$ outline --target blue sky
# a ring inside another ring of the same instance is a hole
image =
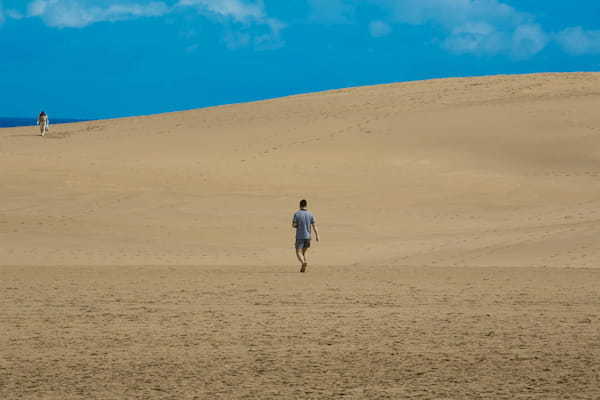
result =
[[[147,114],[246,101],[335,88],[441,77],[557,71],[600,71],[600,1],[528,0],[0,0],[0,116],[22,117],[37,114],[42,108],[55,117],[100,118]]]

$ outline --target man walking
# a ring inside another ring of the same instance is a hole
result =
[[[314,230],[316,242],[319,242],[319,234],[315,222],[315,218],[311,212],[307,210],[307,201],[303,199],[299,203],[300,208],[293,216],[292,226],[296,229],[296,235],[295,248],[297,257],[301,264],[301,268],[300,272],[304,273],[308,264],[306,254],[309,247],[310,249],[311,235],[311,231]]]

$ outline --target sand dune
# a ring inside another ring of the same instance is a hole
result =
[[[0,129],[3,198],[0,219],[0,264],[13,265],[294,265],[290,216],[301,196],[308,198],[320,224],[324,241],[314,249],[315,261],[325,265],[547,266],[595,267],[600,255],[600,183],[600,114],[597,109],[600,98],[600,74],[580,73],[450,79],[355,88],[250,103],[150,116],[53,126],[48,138],[37,137],[35,128]]]
[[[0,399],[567,399],[600,399],[599,293],[600,225],[600,74],[581,73],[454,79],[365,87],[168,114],[54,126],[46,138],[37,137],[35,128],[0,129],[1,189],[0,238]],[[321,243],[314,246],[308,274],[299,274],[292,250],[291,215],[301,197],[307,197],[320,225]]]

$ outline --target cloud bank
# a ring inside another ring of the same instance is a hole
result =
[[[268,17],[266,13],[264,4],[261,0],[255,1],[233,0],[179,0],[176,7],[180,8],[193,7],[201,14],[224,23],[227,27],[224,38],[224,42],[229,48],[234,49],[251,45],[260,50],[280,48],[284,43],[281,37],[281,31],[287,26],[277,19]]]
[[[498,0],[309,0],[309,4],[312,8],[311,15],[320,15],[324,17],[331,15],[354,15],[349,9],[367,5],[376,8],[386,17],[381,20],[369,23],[369,32],[374,38],[388,35],[396,24],[419,26],[424,25],[434,25],[446,33],[437,39],[446,51],[458,54],[489,55],[505,54],[519,60],[531,58],[543,50],[553,41],[557,43],[568,53],[578,55],[600,53],[600,31],[586,31],[581,28],[570,28],[558,34],[548,32],[536,21],[534,16],[522,12]]]
[[[307,3],[311,11],[309,18],[311,22],[329,25],[346,24],[352,23],[355,17],[355,4],[342,0],[307,0]]]
[[[159,17],[182,10],[193,10],[202,15],[225,26],[223,40],[228,47],[235,48],[251,45],[258,49],[272,49],[284,45],[280,34],[286,25],[277,19],[268,17],[262,0],[179,0],[175,2],[171,0],[169,5],[166,1],[149,0],[143,1],[137,0],[34,0],[27,4],[23,13],[15,10],[4,12],[0,0],[0,24],[8,17],[13,19],[30,18],[39,18],[48,26],[58,28],[83,28],[98,22],[114,22],[140,18]]]
[[[574,56],[600,54],[600,31],[586,30],[581,27],[571,27],[559,32],[550,32],[535,20],[535,16],[522,12],[500,0],[303,0],[309,8],[307,22],[327,25],[359,23],[361,6],[376,10],[376,19],[366,23],[365,32],[375,39],[391,35],[397,25],[434,26],[438,36],[435,40],[443,49],[454,54],[487,55],[503,55],[517,59],[527,59],[535,56],[551,44]],[[253,46],[257,49],[274,49],[284,45],[282,33],[286,27],[286,23],[267,14],[264,0],[30,0],[26,2],[23,10],[6,9],[0,0],[0,25],[8,19],[39,18],[48,26],[59,28],[83,28],[98,22],[113,22],[139,18],[158,17],[184,10],[193,10],[203,16],[224,26],[223,41],[230,48]]]
[[[573,27],[564,30],[558,34],[557,33],[556,39],[565,52],[576,55],[600,54],[600,30],[589,30],[587,31],[580,27]]]
[[[381,5],[390,9],[395,20],[406,23],[417,25],[429,23],[437,24],[447,31],[448,35],[443,42],[443,47],[455,53],[490,54],[506,53],[516,58],[528,58],[538,53],[545,48],[548,42],[548,36],[540,26],[536,24],[532,16],[520,12],[512,7],[497,0],[379,0]]]
[[[94,23],[107,21],[111,22],[142,17],[155,17],[164,15],[169,11],[169,7],[163,2],[159,1],[154,1],[142,3],[127,3],[111,1],[106,1],[101,5],[95,5],[95,2],[83,0],[36,0],[28,4],[26,16],[31,17],[40,17],[48,26],[60,28],[81,28]]]
[[[215,16],[229,18],[241,23],[248,23],[254,21],[260,21],[266,19],[263,3],[249,3],[238,0],[180,0],[177,5],[181,7],[191,6],[196,8],[201,12],[211,14]]]

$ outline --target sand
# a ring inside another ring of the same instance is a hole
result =
[[[44,139],[34,127],[0,129],[2,203],[0,210],[0,332],[0,398],[108,398],[541,398],[600,398],[599,300],[600,218],[600,73],[577,73],[450,79],[355,88],[161,115],[52,126]],[[291,215],[303,196],[317,217],[322,240],[312,248],[308,274],[299,274],[292,248]]]
[[[550,399],[596,399],[600,397],[599,270],[420,267],[316,267],[306,275],[279,267],[20,267],[3,269],[2,292],[0,399],[242,399],[247,398],[321,399],[338,398],[361,399],[504,399],[527,398]]]

